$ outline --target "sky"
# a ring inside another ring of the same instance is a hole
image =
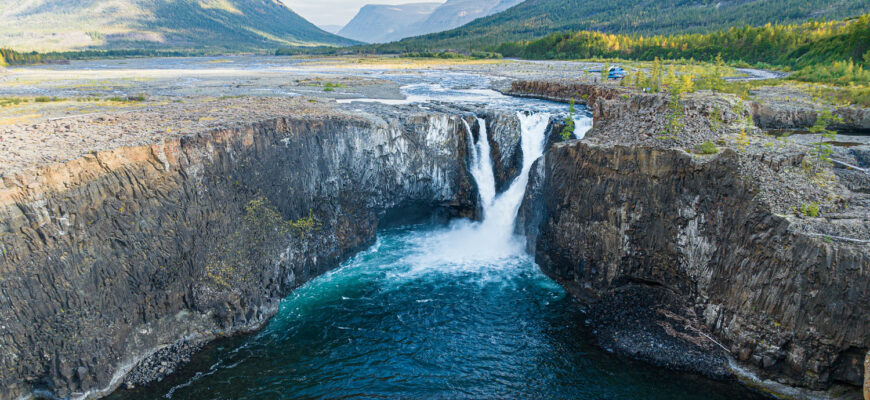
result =
[[[304,17],[308,20],[317,25],[344,25],[354,17],[361,7],[367,4],[401,4],[419,2],[425,1],[423,0],[281,0],[297,13]],[[444,0],[424,0],[427,2],[444,2]]]

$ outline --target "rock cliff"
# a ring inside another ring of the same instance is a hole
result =
[[[596,83],[571,83],[552,81],[513,81],[506,94],[564,102],[574,99],[578,104],[588,105],[590,110],[598,100],[613,100],[633,95],[638,92],[632,89],[611,85],[604,85]],[[810,104],[796,104],[767,99],[755,101],[747,101],[747,106],[757,128],[768,130],[802,130],[811,127],[822,107]],[[870,109],[853,106],[849,107],[836,107],[832,112],[842,120],[831,128],[843,133],[870,133]]]
[[[471,216],[478,200],[466,167],[467,137],[460,117],[453,114],[394,109],[387,112],[277,118],[174,138],[159,143],[100,151],[62,164],[41,167],[4,177],[0,189],[0,309],[0,388],[0,400],[34,393],[62,397],[97,397],[123,382],[141,384],[165,372],[151,370],[178,349],[188,349],[214,337],[258,328],[277,311],[280,300],[296,287],[331,268],[374,240],[376,228],[402,214]]]
[[[820,189],[805,172],[805,150],[752,132],[747,137],[734,132],[749,110],[733,115],[717,105],[729,98],[684,98],[685,130],[663,138],[661,103],[655,96],[634,95],[595,102],[596,125],[585,140],[555,144],[534,167],[518,225],[542,269],[590,305],[589,318],[604,348],[671,368],[693,371],[720,378],[734,375],[729,359],[763,377],[810,389],[825,389],[836,383],[862,385],[862,364],[870,343],[870,251],[867,243],[836,235],[865,237],[870,223],[867,196],[842,186],[832,174]],[[849,201],[826,203],[820,216],[800,216],[794,211],[805,200],[832,196]],[[709,140],[718,143],[717,155],[694,154],[696,144]]]

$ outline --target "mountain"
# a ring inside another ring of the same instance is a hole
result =
[[[305,45],[351,45],[357,42],[325,32],[298,15],[278,0],[0,0],[0,46],[14,48],[18,50],[59,51],[93,49],[184,49],[207,50],[250,50]]]
[[[318,25],[319,28],[325,31],[331,33],[336,34],[344,27],[341,25]]]
[[[592,30],[615,33],[649,35],[675,33],[697,33],[743,25],[763,25],[767,23],[798,23],[813,19],[839,19],[870,12],[870,3],[866,0],[738,0],[722,1],[700,0],[619,0],[601,1],[579,0],[529,0],[500,13],[478,19],[457,29],[406,39],[400,42],[377,46],[378,51],[397,51],[490,49],[503,42],[538,38],[554,32],[565,31]]]
[[[420,35],[452,29],[463,25],[478,18],[500,12],[522,2],[522,0],[447,0],[444,4],[432,3],[405,4],[400,6],[378,5],[369,5],[362,8],[359,13],[339,34],[346,37],[370,43],[383,43]]]
[[[522,2],[522,0],[449,0],[433,12],[431,16],[411,30],[406,33],[410,36],[438,32],[462,26],[476,19],[500,12]]]
[[[378,43],[394,41],[408,36],[400,36],[414,25],[425,21],[442,3],[414,3],[401,5],[367,5],[361,8],[359,12],[338,34],[344,37],[370,43]]]

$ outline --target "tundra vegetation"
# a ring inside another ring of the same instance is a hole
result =
[[[722,77],[727,67],[753,67],[775,69],[790,73],[788,80],[794,83],[808,83],[810,92],[831,101],[870,106],[870,18],[870,13],[859,17],[838,21],[816,21],[793,25],[768,24],[761,26],[744,26],[706,33],[659,35],[651,36],[616,34],[588,31],[554,33],[536,40],[503,43],[494,49],[505,56],[532,59],[598,59],[625,62],[653,61],[649,73],[657,77],[658,60],[668,60],[675,65],[699,67],[708,71],[702,76],[705,85],[699,88],[745,95],[754,87],[773,84],[770,80],[751,82],[726,82]],[[637,70],[631,82],[643,81],[645,73]],[[655,82],[651,82],[655,92]]]

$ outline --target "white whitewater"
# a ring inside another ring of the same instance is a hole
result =
[[[419,239],[418,251],[408,257],[408,264],[414,266],[409,273],[413,275],[429,273],[460,273],[472,271],[480,272],[488,268],[498,270],[505,267],[506,260],[522,260],[526,258],[523,238],[514,235],[514,225],[527,185],[532,164],[544,154],[546,130],[551,114],[545,113],[528,114],[521,111],[518,115],[521,123],[523,162],[521,173],[504,193],[496,194],[490,149],[484,120],[479,121],[482,127],[478,142],[472,147],[471,172],[478,185],[484,213],[483,221],[479,222],[465,220],[455,221],[446,229],[434,231]]]
[[[574,136],[577,139],[584,139],[589,130],[593,129],[593,119],[584,115],[582,116],[576,116],[573,118],[575,123]]]
[[[471,173],[477,184],[479,193],[484,209],[492,203],[495,197],[496,193],[494,173],[491,156],[491,147],[489,143],[486,122],[483,118],[478,118],[478,122],[480,127],[479,140],[472,147],[472,154]],[[470,127],[467,122],[463,120],[465,124],[470,142],[474,142]]]

